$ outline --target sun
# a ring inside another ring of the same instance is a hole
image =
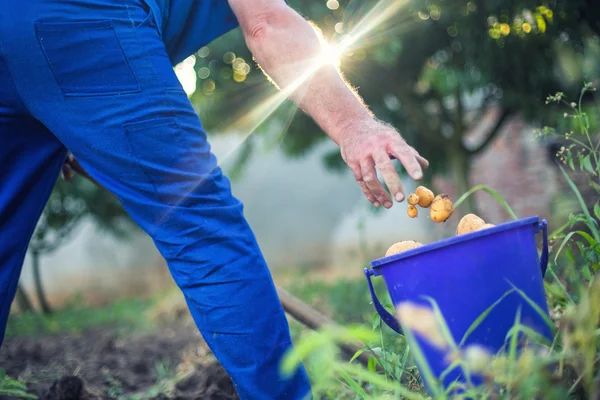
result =
[[[339,68],[341,64],[341,60],[343,53],[343,49],[341,46],[331,43],[324,42],[322,46],[322,50],[319,58],[320,64],[324,65],[327,64],[331,64]]]

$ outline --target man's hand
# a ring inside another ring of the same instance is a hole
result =
[[[327,61],[329,57],[323,57],[325,50],[317,33],[310,24],[282,0],[227,0],[239,22],[249,49],[264,72],[283,90],[291,89],[290,97],[310,116],[341,149],[342,156],[354,173],[356,179],[371,202],[389,208],[393,202],[378,180],[376,170],[380,171],[388,187],[397,201],[404,200],[403,189],[391,159],[395,158],[400,161],[413,179],[420,180],[423,174],[422,169],[428,167],[428,162],[409,146],[394,129],[376,120],[357,94],[344,79],[335,66]]]
[[[355,178],[369,201],[378,207],[382,205],[386,208],[392,207],[393,201],[377,177],[377,169],[381,174],[383,179],[396,201],[403,201],[405,196],[401,182],[391,158],[398,159],[412,178],[419,181],[423,175],[423,169],[429,166],[428,161],[419,155],[417,151],[407,144],[397,131],[388,125],[370,118],[363,120],[349,125],[341,136],[340,145],[342,157],[354,174]]]

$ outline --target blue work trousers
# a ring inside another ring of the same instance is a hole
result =
[[[200,121],[174,72],[152,13],[142,0],[0,0],[0,346],[29,240],[56,181],[67,151],[71,151],[90,175],[117,197],[133,220],[152,238],[186,300],[194,320],[210,348],[232,379],[241,399],[301,399],[311,395],[309,381],[303,367],[290,379],[280,375],[280,362],[284,353],[292,347],[287,321],[269,271],[253,233],[244,216],[242,203],[232,195],[230,183],[217,164]]]

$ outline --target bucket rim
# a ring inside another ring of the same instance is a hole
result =
[[[377,269],[400,260],[405,259],[433,250],[435,250],[471,240],[477,238],[482,237],[531,224],[540,226],[541,219],[538,215],[524,218],[511,221],[496,225],[496,226],[477,231],[471,232],[458,236],[454,236],[442,239],[422,246],[389,256],[380,257],[370,262],[372,268]]]

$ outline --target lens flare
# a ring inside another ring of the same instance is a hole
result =
[[[377,3],[359,19],[355,20],[353,16],[348,17],[338,26],[343,26],[346,31],[339,41],[325,42],[322,35],[319,35],[323,49],[315,59],[302,61],[302,68],[305,72],[291,84],[281,90],[273,92],[272,86],[264,89],[263,99],[252,103],[252,108],[245,110],[241,110],[240,117],[225,126],[218,127],[216,130],[220,132],[244,132],[243,137],[239,144],[220,160],[219,165],[230,157],[259,126],[280,109],[281,105],[289,99],[294,92],[296,98],[301,98],[301,94],[297,93],[298,89],[305,83],[324,65],[332,64],[337,67],[341,65],[344,53],[361,51],[368,47],[384,42],[392,35],[397,35],[399,31],[408,30],[414,28],[414,22],[408,13],[401,13],[408,5],[408,0],[382,0]],[[297,108],[296,106],[286,117],[280,138],[285,134],[295,115]],[[355,0],[346,7],[350,9],[354,3],[361,4],[359,0]],[[315,24],[311,24],[319,34],[320,30]],[[228,58],[236,58],[228,53]],[[183,201],[187,194],[182,194]],[[202,185],[201,180],[196,186]],[[255,86],[250,90],[257,90]]]

